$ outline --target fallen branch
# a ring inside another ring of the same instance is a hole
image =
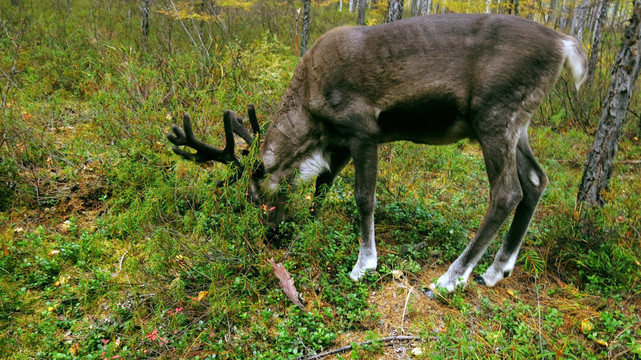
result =
[[[636,165],[641,165],[641,160],[620,160],[614,162],[615,164]],[[547,159],[545,160],[552,161],[561,163],[568,162],[573,162],[578,164],[580,162],[574,159],[556,159],[550,158],[552,159]]]
[[[368,345],[376,341],[382,342],[403,341],[407,341],[420,340],[420,337],[414,336],[398,335],[400,336],[393,336],[385,337],[380,339],[363,341],[363,342],[356,343],[353,345],[360,346]],[[305,360],[320,359],[326,356],[348,351],[353,349],[352,344],[342,347],[306,357],[301,357],[297,359],[301,360]]]

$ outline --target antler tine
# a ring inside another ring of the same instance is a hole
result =
[[[260,135],[260,129],[256,115],[255,108],[253,104],[248,104],[247,110],[250,123],[252,130],[253,136],[249,132],[243,125],[243,122],[241,118],[238,118],[238,121],[233,123],[233,132],[244,140],[247,144],[251,146],[255,138]]]
[[[247,108],[249,120],[250,120],[250,123],[254,136],[259,136],[260,134],[260,129],[256,115],[256,113],[254,105],[250,103]]]
[[[203,162],[211,160],[227,164],[233,163],[240,165],[239,161],[234,154],[233,123],[236,122],[236,115],[231,111],[226,111],[224,115],[224,125],[225,129],[226,145],[224,149],[218,149],[199,140],[194,136],[189,115],[185,114],[183,120],[183,129],[175,125],[172,128],[173,134],[167,134],[168,140],[174,144],[173,150],[176,154],[181,156],[186,159],[198,162]],[[179,148],[179,146],[187,146],[196,150],[196,153],[190,153]]]
[[[248,145],[252,145],[253,138],[246,128],[243,125],[241,117],[236,119],[238,120],[233,122],[233,132],[244,140]]]

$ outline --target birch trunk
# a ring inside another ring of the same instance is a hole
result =
[[[626,29],[622,45],[612,70],[612,81],[606,99],[604,100],[602,113],[595,136],[594,142],[588,156],[577,197],[577,202],[600,206],[604,204],[603,193],[609,189],[609,182],[612,172],[614,159],[618,149],[618,141],[633,91],[635,82],[638,76],[641,62],[641,33],[640,29],[641,9],[641,0],[635,0],[633,16]]]
[[[403,0],[390,0],[389,3],[388,11],[387,22],[391,22],[400,20],[402,19],[403,7]]]
[[[582,4],[575,9],[572,24],[571,34],[580,41],[583,42],[583,34],[586,24],[587,14],[588,12],[589,0],[582,0]]]
[[[431,11],[432,1],[433,0],[422,0],[421,5],[421,15],[429,15]]]
[[[149,27],[150,7],[149,0],[143,0],[142,2],[141,13],[141,28],[144,42],[148,38],[149,32]]]
[[[310,16],[311,0],[304,0],[303,13],[302,33],[301,36],[301,57],[307,50],[308,46],[310,29],[309,30],[310,20]]]
[[[366,0],[359,0],[358,9],[358,25],[365,25],[366,2]]]
[[[603,27],[607,18],[607,11],[609,7],[609,0],[602,0],[599,8],[598,15],[595,22],[594,27],[592,39],[592,43],[588,65],[587,86],[589,86],[592,82],[598,61],[600,48],[602,40]]]

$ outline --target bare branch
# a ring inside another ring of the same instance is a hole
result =
[[[298,359],[305,360],[320,359],[326,356],[348,351],[352,350],[353,346],[351,344],[346,346],[321,353],[314,355],[306,357],[301,357]],[[376,341],[382,342],[405,341],[409,341],[420,340],[420,337],[416,336],[410,336],[400,335],[398,336],[391,336],[378,339]],[[374,340],[369,340],[353,344],[359,346],[368,345],[374,342],[375,340]]]

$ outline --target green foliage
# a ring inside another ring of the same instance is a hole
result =
[[[353,197],[353,170],[348,167],[331,190],[317,218],[307,215],[312,184],[301,184],[291,201],[296,221],[285,225],[279,239],[269,242],[255,208],[245,202],[246,176],[233,186],[215,187],[216,181],[228,179],[231,171],[217,164],[200,166],[176,158],[163,136],[185,111],[191,113],[196,131],[207,141],[220,146],[222,139],[221,113],[228,107],[242,114],[247,103],[256,103],[261,124],[268,124],[296,64],[294,3],[282,1],[223,1],[213,14],[196,2],[176,1],[177,11],[166,1],[152,2],[151,32],[147,39],[140,34],[139,1],[23,1],[16,7],[9,2],[0,3],[0,257],[0,358],[24,359],[185,358],[277,359],[294,358],[353,343],[351,358],[388,355],[389,345],[377,340],[400,329],[423,336],[410,346],[422,349],[424,358],[504,358],[507,351],[515,358],[641,356],[638,309],[630,305],[640,289],[638,165],[632,163],[641,153],[637,128],[632,123],[623,130],[620,164],[610,190],[608,205],[594,213],[595,232],[583,235],[575,220],[576,187],[599,105],[603,78],[579,101],[561,82],[533,121],[531,143],[552,180],[531,227],[512,279],[488,291],[474,285],[422,308],[416,289],[426,286],[456,258],[480,224],[489,197],[482,158],[477,146],[462,142],[447,148],[398,143],[382,145],[376,231],[380,252],[379,269],[357,284],[347,277],[358,255],[357,215]],[[312,39],[334,26],[355,23],[355,14],[337,12],[335,2],[313,5]],[[285,264],[306,304],[304,311],[290,303],[271,271],[270,258]],[[478,272],[489,265],[498,246],[495,242],[482,259]],[[592,328],[578,326],[587,318]],[[369,345],[358,345],[361,340],[375,340]],[[452,8],[464,6],[463,2],[449,3]]]

